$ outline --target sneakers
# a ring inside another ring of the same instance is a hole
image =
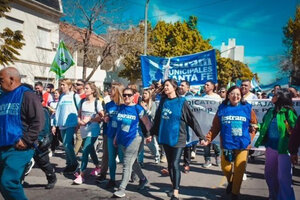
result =
[[[189,173],[190,169],[190,167],[188,166],[184,166],[184,170],[182,171],[186,174]]]
[[[101,170],[101,168],[96,168],[98,167],[94,168],[90,174],[92,176],[98,176],[100,174]]]
[[[214,159],[216,159],[216,163],[215,161],[216,166],[220,166],[220,157],[218,156]]]
[[[161,158],[157,157],[155,159],[155,164],[159,164],[160,163],[160,159]]]
[[[115,193],[114,191],[114,196],[121,198],[126,196],[125,191],[124,189],[118,189]]]
[[[75,174],[73,173],[77,170],[78,164],[74,165],[68,166],[64,169],[63,173],[66,174]]]
[[[142,180],[141,178],[139,181],[138,190],[143,190],[148,182],[147,178],[146,177]]]
[[[211,165],[211,161],[208,160],[206,161],[205,162],[203,165],[204,168],[208,168],[211,167],[212,163]]]
[[[84,182],[84,178],[80,175],[78,176],[77,177],[73,182],[74,184],[79,185],[83,183]]]
[[[101,183],[105,181],[106,180],[106,176],[102,174],[100,174],[100,175],[96,180],[97,183]]]
[[[35,163],[34,159],[32,158],[28,164],[26,165],[25,169],[24,176],[27,176],[29,174],[33,167]]]
[[[162,156],[161,157],[160,162],[162,163],[166,163],[167,161],[166,156],[164,155]]]
[[[116,186],[115,180],[109,180],[109,181],[106,185],[105,187],[106,189],[113,188]]]
[[[196,154],[193,150],[191,153],[191,159],[195,159],[196,155]]]
[[[45,187],[45,189],[53,189],[57,181],[57,178],[55,177],[56,178],[50,181],[48,181],[48,183]]]

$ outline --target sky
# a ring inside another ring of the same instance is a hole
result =
[[[286,48],[282,43],[283,35],[283,28],[287,23],[290,18],[294,18],[297,4],[300,5],[300,0],[207,0],[149,0],[148,19],[154,27],[159,20],[169,22],[173,22],[187,20],[189,16],[193,15],[198,17],[198,29],[205,39],[210,39],[213,47],[219,50],[223,41],[227,46],[229,38],[236,38],[236,45],[244,45],[244,61],[254,73],[258,73],[261,84],[268,84],[272,82],[277,78],[288,75],[283,74],[279,67],[280,61],[285,52]],[[145,6],[146,0],[123,0],[121,5],[121,9],[118,12],[118,19],[123,22],[128,24],[137,25],[140,21],[144,19]]]

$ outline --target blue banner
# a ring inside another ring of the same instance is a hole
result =
[[[142,83],[144,88],[149,87],[152,83],[152,81],[157,81],[161,79],[163,81],[169,78],[173,78],[180,82],[180,81],[184,80],[189,81],[191,85],[203,85],[206,81],[210,80],[217,83],[217,71],[216,62],[215,49],[203,52],[194,54],[177,57],[168,58],[164,58],[152,56],[141,56]]]

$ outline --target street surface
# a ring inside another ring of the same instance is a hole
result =
[[[65,167],[64,152],[60,147],[50,161],[55,165],[58,181],[53,190],[45,190],[44,187],[47,182],[44,174],[38,167],[33,168],[30,174],[26,177],[24,186],[27,197],[31,200],[88,200],[113,199],[113,190],[106,190],[105,186],[107,182],[100,184],[96,184],[95,177],[88,176],[85,183],[81,185],[72,185],[74,175],[65,176],[61,173]],[[192,161],[190,173],[186,174],[182,173],[181,180],[180,199],[212,199],[227,199],[228,197],[225,192],[226,182],[225,178],[222,173],[220,167],[213,166],[207,170],[201,166],[204,162],[201,147],[198,147],[197,157]],[[137,191],[138,182],[133,183],[129,183],[125,199],[139,200],[144,199],[156,199],[160,200],[169,199],[167,192],[171,187],[169,177],[161,174],[161,168],[166,167],[166,163],[155,164],[154,159],[149,153],[148,147],[145,147],[144,171],[149,181],[147,187],[142,191]],[[247,168],[247,172],[248,176],[247,180],[242,183],[241,195],[240,200],[260,200],[267,199],[268,195],[268,191],[264,176],[264,155],[255,158],[255,160],[248,163]],[[300,199],[300,166],[297,166],[293,176],[296,199]],[[117,174],[116,179],[118,184],[120,184],[122,165],[118,163],[117,170]],[[92,170],[93,166],[90,162],[88,166],[88,171]],[[212,164],[216,160],[212,157]],[[4,199],[0,195],[0,200]],[[101,157],[101,151],[98,156]]]

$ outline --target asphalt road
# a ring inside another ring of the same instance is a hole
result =
[[[64,151],[60,148],[50,160],[55,165],[58,181],[54,189],[50,190],[43,189],[47,182],[44,174],[40,169],[35,167],[26,178],[24,186],[28,199],[33,200],[85,200],[112,199],[114,190],[108,190],[104,189],[106,182],[100,184],[96,184],[95,177],[88,176],[85,183],[81,185],[72,185],[74,175],[65,176],[61,173],[65,165]],[[198,147],[197,157],[192,161],[190,173],[186,174],[182,173],[181,180],[180,199],[227,199],[228,197],[225,192],[226,180],[222,173],[220,167],[214,166],[208,169],[202,167],[204,160],[202,154],[202,149]],[[147,187],[142,191],[137,190],[138,181],[134,183],[129,183],[125,199],[157,199],[161,200],[168,199],[167,192],[171,187],[169,176],[162,175],[161,170],[166,167],[166,163],[155,164],[154,159],[149,153],[147,146],[146,149],[145,153],[144,168],[143,170],[149,181]],[[248,179],[242,183],[241,194],[240,199],[245,200],[260,200],[267,199],[268,195],[268,191],[264,176],[264,155],[255,158],[255,160],[248,163],[247,168]],[[294,179],[294,190],[297,199],[300,198],[300,168],[298,165],[294,172],[293,181]],[[120,184],[122,165],[118,163],[116,180]],[[93,166],[90,162],[87,169],[91,171]],[[100,151],[99,157],[102,155]],[[214,158],[211,159],[214,163]]]

